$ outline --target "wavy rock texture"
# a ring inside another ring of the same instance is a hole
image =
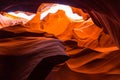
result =
[[[119,60],[120,55],[120,51],[116,51],[105,53],[99,53],[95,51],[89,49],[85,49],[83,53],[81,52],[82,53],[78,55],[73,57],[66,62],[67,64],[68,65],[64,64],[60,65],[61,66],[56,66],[53,70],[48,76],[46,79],[47,80],[120,80],[120,58]]]
[[[80,23],[79,25],[78,23],[78,27],[76,27],[72,25],[75,22],[71,23],[72,29],[70,29],[70,36],[65,39],[64,40],[71,39],[69,40],[74,42],[72,45],[68,44],[66,46],[67,50],[66,51],[71,57],[65,64],[61,65],[55,67],[51,73],[46,79],[47,80],[120,80],[120,53],[119,55],[120,52],[116,46],[115,43],[119,46],[120,44],[120,39],[119,41],[120,36],[119,34],[120,30],[120,26],[119,11],[118,3],[120,3],[116,0],[114,2],[112,1],[108,1],[107,5],[105,0],[96,1],[96,0],[87,1],[89,0],[82,0],[78,3],[76,3],[79,1],[75,0],[76,2],[72,2],[79,4],[84,9],[88,12],[97,26],[93,24],[93,25],[88,24],[86,29],[81,29],[83,26],[87,26],[85,25]],[[98,26],[103,28],[107,30],[105,34],[105,32],[102,32],[106,30],[101,30],[101,28],[98,28]],[[48,21],[50,19],[55,19],[50,17],[55,17],[49,15],[49,17]],[[61,39],[64,35],[62,33],[59,39],[63,40]],[[90,26],[94,28],[92,30],[88,28]],[[64,33],[66,29],[62,28],[62,29]],[[77,32],[80,31],[83,30],[84,33]],[[90,33],[93,33],[93,35],[89,36]],[[95,31],[98,33],[97,35],[94,33]],[[69,26],[67,25],[65,25],[65,28]],[[51,29],[58,29],[53,26],[54,28]],[[88,21],[84,21],[88,23],[90,22]],[[90,31],[87,35],[86,31],[87,32]],[[48,30],[49,32],[49,29],[45,29]],[[60,31],[61,33],[61,30],[57,30]],[[107,34],[106,33],[109,33],[109,35]],[[117,3],[117,5],[114,4]],[[111,36],[111,37],[109,36],[110,34]],[[60,23],[59,26],[61,25]],[[73,28],[73,32],[72,30]],[[112,36],[112,40],[111,38]],[[113,41],[114,39],[114,43]]]
[[[72,28],[70,31],[71,37],[70,37],[65,40],[64,40],[67,50],[66,48],[66,52],[72,57],[64,64],[59,66],[56,66],[46,79],[47,80],[114,80],[112,79],[119,80],[120,78],[120,61],[119,56],[120,58],[120,52],[115,44],[111,38],[110,35],[106,34],[103,29],[94,24],[91,19],[89,19],[82,22],[72,22],[67,26],[62,28],[70,27]],[[62,40],[62,37],[64,37],[63,33],[61,33],[61,37],[58,38]],[[69,31],[65,29],[63,30],[68,33]],[[52,16],[49,16],[50,19],[50,17],[53,19],[55,18]],[[55,30],[57,29],[55,28],[51,28]],[[61,29],[59,28],[58,28],[59,30]],[[58,26],[60,26],[59,24]]]

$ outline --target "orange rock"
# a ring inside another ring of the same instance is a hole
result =
[[[55,36],[59,36],[64,33],[67,29],[69,24],[70,24],[70,19],[66,16],[64,11],[62,10],[58,10],[57,12],[53,14],[51,13],[50,13],[41,21],[41,25],[43,29],[43,31],[47,32],[48,33],[54,34]]]
[[[28,31],[33,32],[38,32],[42,31],[41,27],[40,26],[40,12],[37,12],[35,16],[29,21],[24,25]]]

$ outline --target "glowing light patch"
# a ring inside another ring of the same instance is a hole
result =
[[[64,10],[66,15],[67,16],[71,19],[83,19],[82,16],[77,15],[79,14],[74,14],[72,11],[71,7],[67,5],[55,4],[55,5],[50,8],[50,9],[46,11],[41,14],[41,18],[39,19],[43,19],[46,15],[47,17],[48,13],[55,13],[59,10]]]
[[[28,20],[31,20],[35,15],[36,14],[28,15],[26,14],[21,12],[17,13],[11,12],[9,12],[7,13],[18,17],[24,18]]]
[[[51,7],[51,8],[45,11],[41,14],[40,20],[42,20],[44,17],[48,15],[48,13],[55,13],[59,10],[64,10],[67,17],[68,16],[70,19],[75,20],[82,20],[83,18],[83,17],[78,15],[78,14],[72,12],[72,11],[71,7],[67,5],[55,4]],[[11,12],[9,12],[7,13],[15,16],[24,18],[28,20],[31,20],[35,15],[36,14],[28,15],[26,14],[21,12],[17,13]]]

